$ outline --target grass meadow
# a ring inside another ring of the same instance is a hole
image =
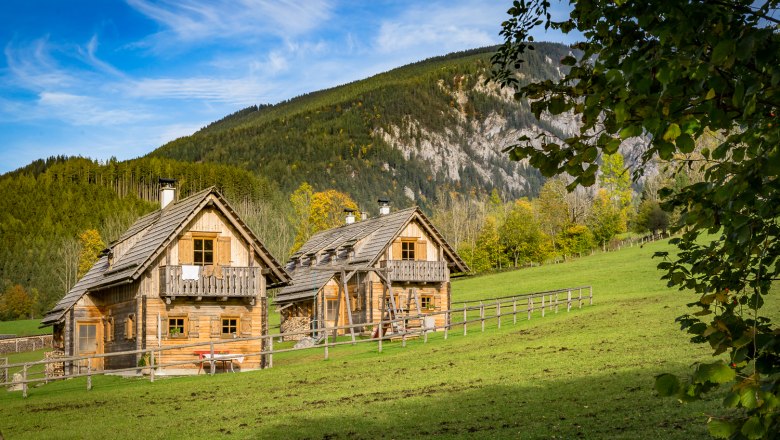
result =
[[[381,354],[372,343],[334,347],[325,361],[321,349],[275,355],[274,368],[261,371],[161,379],[153,383],[140,378],[94,377],[92,391],[85,390],[85,378],[73,379],[31,388],[27,400],[18,393],[0,392],[0,432],[7,438],[283,438],[334,439],[378,438],[399,439],[435,436],[439,438],[585,438],[626,439],[649,438],[678,439],[708,438],[705,425],[708,414],[720,414],[718,394],[691,405],[657,397],[653,389],[654,376],[663,372],[685,373],[694,362],[711,360],[707,346],[692,345],[673,321],[684,312],[693,295],[665,288],[651,254],[667,245],[661,242],[558,264],[453,281],[453,302],[592,284],[595,304],[567,312],[565,306],[558,312],[526,319],[525,313],[518,314],[517,324],[505,317],[500,328],[491,319],[482,333],[478,324],[470,324],[467,337],[455,328],[445,341],[441,332],[432,335],[426,344],[421,339],[385,344]],[[778,303],[774,294],[769,313],[777,317]]]
[[[40,324],[40,319],[30,319],[28,320],[0,321],[0,334],[9,335],[16,335],[17,337],[39,335],[50,333],[51,331],[50,327],[42,329],[38,328]]]

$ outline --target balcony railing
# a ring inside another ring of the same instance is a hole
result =
[[[380,266],[388,269],[388,277],[391,282],[397,281],[418,282],[443,282],[448,280],[449,274],[446,261],[422,261],[400,260],[387,260],[381,262]]]
[[[251,297],[259,295],[261,271],[261,267],[221,267],[221,278],[217,274],[205,275],[205,267],[201,267],[199,276],[195,279],[182,279],[182,266],[165,266],[160,268],[160,282],[161,296],[173,297],[178,296],[205,297]]]

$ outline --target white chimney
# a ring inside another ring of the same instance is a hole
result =
[[[390,213],[390,200],[385,198],[380,198],[379,200],[378,198],[379,208],[380,206],[379,213],[381,215],[386,215]]]
[[[354,215],[355,210],[349,208],[345,208],[344,211],[346,214],[346,225],[351,225],[351,224],[355,223],[355,213]]]
[[[175,197],[175,180],[173,179],[159,178],[160,190],[160,204],[162,210],[169,204],[174,201]]]

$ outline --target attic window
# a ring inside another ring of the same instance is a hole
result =
[[[401,241],[401,260],[415,260],[415,241]]]
[[[193,238],[194,252],[193,256],[195,265],[210,265],[214,264],[214,238]]]

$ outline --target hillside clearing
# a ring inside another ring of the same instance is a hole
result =
[[[428,345],[417,339],[403,349],[400,343],[387,344],[381,354],[372,343],[331,349],[329,361],[323,361],[320,350],[275,356],[275,368],[262,371],[169,379],[151,383],[145,380],[96,377],[94,390],[86,392],[83,378],[32,388],[26,401],[17,393],[0,393],[0,432],[8,438],[115,438],[117,433],[132,432],[135,437],[174,438],[205,438],[223,434],[246,438],[409,438],[426,436],[512,438],[707,438],[704,415],[719,412],[717,399],[682,406],[653,396],[653,376],[663,371],[684,372],[692,362],[710,360],[708,347],[691,345],[674,324],[674,318],[684,312],[690,295],[666,290],[650,257],[664,242],[595,256],[563,264],[460,280],[453,284],[454,300],[485,298],[582,284],[594,285],[594,305],[513,324],[505,318],[501,330],[490,320],[484,333],[470,327],[468,337],[454,330],[446,342],[440,332],[429,339]],[[774,298],[768,314],[778,309]]]
[[[40,319],[30,319],[28,320],[0,321],[0,334],[12,335],[16,335],[17,337],[39,335],[52,333],[50,328],[39,328],[40,323]]]

